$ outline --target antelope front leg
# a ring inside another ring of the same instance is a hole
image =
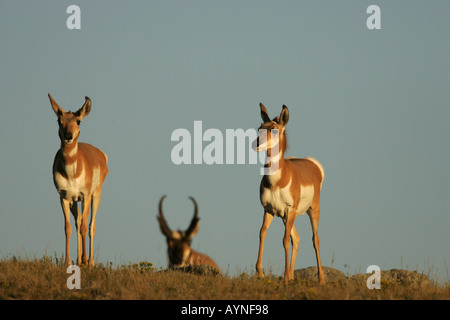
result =
[[[285,225],[285,233],[283,239],[283,244],[285,251],[285,282],[287,285],[290,279],[291,281],[291,276],[289,268],[289,254],[290,240],[291,234],[294,224],[295,216],[295,212],[294,211],[290,212],[289,212],[287,218],[286,216]],[[292,275],[293,277],[293,273],[292,271]]]
[[[260,230],[260,240],[258,256],[256,267],[257,275],[260,277],[264,277],[264,274],[262,266],[262,258],[263,254],[264,242],[267,232],[268,229],[270,225],[273,220],[273,215],[269,214],[270,213],[265,212],[262,226]]]
[[[60,199],[60,203],[63,211],[65,224],[65,228],[66,248],[65,265],[67,266],[71,265],[70,254],[70,237],[71,233],[70,214],[70,204],[68,200],[61,198]]]
[[[81,219],[82,218],[79,210],[77,202],[73,202],[70,208],[71,211],[75,221],[76,230],[77,234],[77,265],[81,265],[81,235],[80,231]]]
[[[294,278],[294,274],[296,258],[298,250],[299,242],[300,242],[300,238],[294,224],[293,224],[291,232],[292,248],[292,253],[290,265],[290,270],[289,268],[290,274],[290,280],[293,280]]]

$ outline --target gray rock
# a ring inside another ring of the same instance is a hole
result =
[[[381,271],[381,285],[396,285],[413,286],[417,286],[417,287],[430,285],[431,283],[429,279],[426,275],[418,273],[417,271],[411,271],[399,269],[392,269],[385,271]],[[350,280],[360,282],[366,283],[368,277],[373,274],[357,274],[350,277]]]
[[[305,280],[313,283],[318,282],[318,267],[309,267],[306,268],[294,270],[294,275],[295,279]],[[341,280],[347,280],[347,276],[341,271],[330,267],[323,266],[322,269],[324,274],[324,278],[325,282],[335,282]]]

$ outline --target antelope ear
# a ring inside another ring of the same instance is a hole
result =
[[[48,96],[50,100],[52,109],[55,113],[56,114],[58,118],[62,116],[65,112],[60,107],[52,97],[49,93]]]
[[[280,125],[285,126],[287,123],[289,119],[289,113],[288,108],[284,105],[283,104],[282,110],[280,114],[280,122],[279,120]]]
[[[265,122],[263,123],[268,122],[270,122],[271,121],[267,111],[265,107],[262,103],[260,103],[261,114],[262,120]]]
[[[91,109],[91,102],[90,98],[86,96],[85,98],[85,102],[83,106],[77,111],[76,110],[75,115],[80,117],[83,118],[87,116],[90,113]]]

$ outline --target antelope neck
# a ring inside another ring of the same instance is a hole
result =
[[[66,144],[63,142],[61,142],[61,150],[63,155],[64,161],[65,159],[66,164],[71,164],[75,162],[76,162],[76,157],[78,150],[78,142],[79,141],[75,140],[70,144]]]
[[[272,184],[277,182],[279,179],[281,175],[280,174],[285,162],[284,155],[284,150],[280,149],[277,154],[272,155],[270,150],[267,151],[267,158],[269,161],[265,166],[266,168],[270,168],[273,164],[273,166],[277,166],[277,170],[271,174],[270,175],[266,175],[266,177]]]

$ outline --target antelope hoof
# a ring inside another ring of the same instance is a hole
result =
[[[263,278],[265,277],[262,267],[260,267],[256,266],[257,276],[258,277]]]

